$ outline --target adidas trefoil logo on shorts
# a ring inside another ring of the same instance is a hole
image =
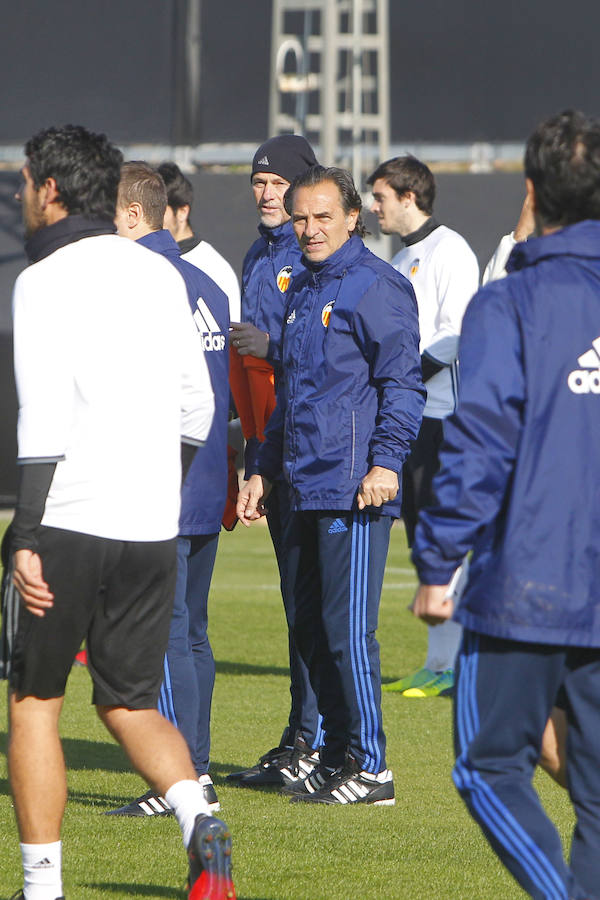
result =
[[[589,393],[600,394],[600,335],[592,343],[592,348],[580,356],[577,361],[581,368],[573,370],[569,373],[567,381],[569,389],[576,394],[587,394]]]

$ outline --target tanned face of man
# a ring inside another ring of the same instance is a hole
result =
[[[284,206],[284,197],[290,182],[277,174],[258,172],[252,176],[252,188],[261,223],[267,228],[275,228],[289,221],[290,217]]]
[[[414,230],[414,212],[415,208],[414,195],[409,191],[400,198],[397,193],[383,178],[377,178],[372,187],[373,201],[371,205],[371,210],[377,217],[382,234],[398,234],[402,236],[409,234]]]
[[[316,185],[299,187],[294,191],[292,217],[293,227],[300,246],[306,258],[312,262],[321,262],[337,251],[350,237],[356,226],[359,210],[350,210],[347,214],[343,207],[341,194],[336,184],[331,181],[325,181]]]

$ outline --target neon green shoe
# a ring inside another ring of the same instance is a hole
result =
[[[439,675],[434,671],[424,667],[409,675],[396,681],[382,684],[382,691],[395,692],[404,692],[409,689],[421,687],[427,683],[435,681]]]
[[[409,698],[421,698],[443,696],[451,696],[454,691],[454,673],[453,669],[449,669],[437,674],[434,680],[417,687],[413,687],[403,692],[403,696]]]

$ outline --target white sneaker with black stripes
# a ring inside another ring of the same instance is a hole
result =
[[[375,775],[360,769],[358,764],[352,756],[347,755],[344,766],[331,772],[321,765],[304,781],[302,792],[298,789],[292,792],[288,787],[286,793],[290,794],[290,802],[304,802],[334,805],[336,804],[347,805],[355,803],[362,803],[380,806],[394,806],[395,796],[392,772],[388,768]]]

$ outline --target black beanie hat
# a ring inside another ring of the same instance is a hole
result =
[[[309,143],[302,135],[284,134],[269,139],[260,146],[253,157],[251,178],[258,172],[275,173],[291,183],[296,176],[302,173],[307,169],[317,164],[317,160]]]

